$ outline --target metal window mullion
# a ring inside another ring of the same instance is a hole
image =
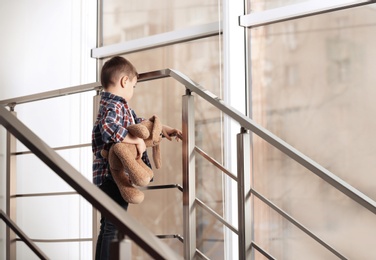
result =
[[[101,215],[99,211],[94,207],[92,209],[92,248],[93,256],[95,256],[96,252],[96,246],[98,238],[99,232],[100,219]],[[97,91],[96,95],[93,98],[93,125],[96,120],[97,115],[99,108],[101,95],[100,97],[100,91]]]
[[[247,131],[242,127],[241,132],[237,136],[237,160],[238,182],[238,226],[239,248],[239,259],[251,259],[251,251],[253,231],[252,224],[252,218],[251,183],[251,165],[250,160],[251,156],[250,143],[250,134],[246,132]]]
[[[16,193],[16,156],[13,154],[16,150],[16,139],[8,130],[7,135],[6,142],[7,146],[6,151],[6,213],[10,220],[15,222],[16,218],[16,201],[15,197]],[[6,259],[16,259],[16,233],[8,226],[6,229]],[[15,117],[17,114],[11,106],[11,112]]]
[[[182,114],[183,150],[182,154],[183,172],[183,223],[184,245],[184,260],[194,259],[196,249],[196,221],[195,198],[196,198],[195,191],[195,143],[194,98],[187,90],[187,94],[183,96],[182,109]]]

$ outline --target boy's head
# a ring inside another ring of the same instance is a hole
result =
[[[116,56],[110,59],[111,60],[106,61],[102,68],[101,73],[101,81],[102,87],[106,90],[110,87],[115,85],[125,76],[131,80],[135,79],[134,78],[134,77],[138,78],[138,74],[136,69],[128,60],[124,58],[119,56]]]

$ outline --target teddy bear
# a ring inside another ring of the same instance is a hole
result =
[[[144,193],[135,186],[147,186],[154,176],[153,171],[143,162],[141,158],[137,158],[137,152],[136,145],[120,142],[112,145],[109,151],[102,150],[102,156],[108,159],[112,176],[118,187],[122,196],[127,203],[138,204],[144,200]],[[152,147],[154,165],[158,170],[161,166],[161,156],[159,143],[162,141],[162,125],[158,117],[154,115],[149,120],[145,120],[138,124],[130,125],[127,129],[129,133],[137,137],[144,139],[146,147]]]

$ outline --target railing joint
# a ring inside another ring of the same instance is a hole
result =
[[[192,91],[190,89],[186,88],[186,95],[191,95],[192,93]]]
[[[244,128],[246,127],[241,127],[240,130],[240,134],[244,134],[248,133],[248,129]]]
[[[9,107],[11,112],[14,112],[15,111],[14,107],[15,109],[16,103],[14,102],[10,103],[9,102],[8,107]]]

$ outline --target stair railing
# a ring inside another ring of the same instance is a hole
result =
[[[332,173],[238,111],[226,104],[219,98],[196,83],[180,72],[170,69],[164,69],[140,74],[139,82],[171,77],[183,84],[186,89],[186,93],[183,97],[182,117],[183,145],[183,220],[184,259],[192,259],[197,255],[206,258],[203,254],[196,249],[196,233],[195,212],[196,206],[200,206],[219,220],[239,236],[239,259],[248,259],[252,248],[258,251],[269,259],[275,259],[269,253],[264,250],[252,240],[252,228],[250,219],[251,201],[251,195],[257,197],[284,217],[289,221],[340,258],[347,259],[341,254],[252,188],[250,182],[250,135],[249,130],[260,137],[346,195],[376,215],[376,202],[339,178]],[[120,208],[60,157],[5,109],[0,107],[0,122],[15,136],[57,173],[79,193],[83,196],[95,207],[107,215],[126,233],[149,254],[158,258],[170,258],[174,253],[163,245],[151,234],[130,217],[125,211]],[[236,175],[226,169],[195,145],[194,122],[194,97],[193,92],[239,123],[241,128],[237,138],[237,151],[238,171]],[[238,229],[235,228],[207,206],[195,196],[195,156],[197,152],[238,183]],[[81,92],[77,86],[54,93],[54,91],[40,95],[43,99],[53,97],[50,95],[68,95],[71,91],[75,93]],[[1,102],[1,104],[13,107],[19,102],[15,99]],[[87,85],[88,90],[100,90],[100,85],[93,83],[97,86]],[[28,96],[21,98],[21,102],[28,102],[37,97]]]
[[[324,247],[341,259],[348,259],[308,229],[251,187],[250,178],[250,160],[251,156],[249,131],[254,133],[325,181],[363,207],[376,214],[376,202],[371,199],[290,145],[235,109],[228,105],[217,96],[202,87],[180,72],[171,69],[167,69],[141,74],[139,82],[171,77],[185,86],[186,94],[183,98],[182,128],[183,132],[183,195],[184,243],[184,259],[193,259],[196,252],[196,227],[195,223],[196,219],[195,210],[196,205],[200,206],[239,236],[239,259],[250,259],[252,247],[269,259],[275,258],[254,242],[252,236],[251,216],[251,194],[258,198]],[[194,102],[193,92],[239,123],[241,127],[240,132],[237,136],[237,175],[233,174],[195,145]],[[235,228],[195,196],[195,152],[199,153],[206,159],[220,169],[227,175],[238,183],[238,229]]]
[[[0,210],[0,217],[11,230],[20,237],[22,241],[24,241],[27,246],[36,254],[39,258],[44,260],[48,258],[36,244],[19,228],[14,221],[11,220],[8,215],[7,216],[3,210]]]
[[[116,225],[123,234],[125,234],[148,253],[151,256],[156,259],[182,259],[177,254],[148,230],[139,223],[115,202],[97,187],[89,181],[71,165],[67,162],[54,150],[45,143],[27,127],[14,115],[3,106],[0,106],[0,124],[4,126],[8,131],[8,139],[7,143],[14,143],[15,138],[22,142],[25,146],[55,172],[74,189],[90,203]],[[15,244],[16,238],[14,234],[7,229],[7,259],[15,259]],[[9,149],[7,149],[7,166],[8,170],[7,177],[7,193],[15,183],[9,183],[9,179],[13,176],[9,176],[11,171],[9,166],[14,159],[15,155],[10,153]],[[17,100],[9,100],[7,101],[2,101],[1,104],[10,106],[12,111]],[[48,95],[55,92],[47,92],[37,96],[42,99],[49,98]],[[9,206],[16,206],[10,204],[10,194],[7,195],[7,211],[11,211]],[[21,98],[22,102],[28,102],[33,99],[29,96]],[[11,212],[7,212],[7,219],[15,218],[15,214]],[[65,95],[69,93],[58,91],[57,95]],[[30,241],[21,236],[20,238],[27,243]],[[8,229],[9,227],[13,229],[11,224],[7,223]],[[80,86],[73,89],[81,89]]]

